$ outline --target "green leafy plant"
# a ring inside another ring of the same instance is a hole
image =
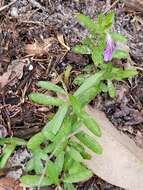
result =
[[[77,19],[88,29],[90,33],[88,37],[87,37],[82,41],[80,45],[76,45],[73,49],[74,53],[86,54],[90,54],[92,58],[94,65],[96,68],[96,73],[103,71],[105,72],[104,75],[104,79],[100,81],[100,84],[97,84],[98,92],[98,93],[103,92],[108,92],[110,96],[110,97],[114,98],[116,95],[116,90],[113,83],[116,80],[122,80],[126,78],[132,77],[138,73],[135,69],[131,69],[123,70],[125,69],[115,67],[112,61],[113,58],[118,59],[124,58],[123,59],[127,58],[129,54],[127,50],[124,50],[126,46],[126,44],[127,38],[122,35],[117,33],[112,30],[114,22],[114,12],[110,12],[107,16],[100,14],[96,22],[87,16],[80,14],[77,15]],[[80,85],[85,81],[86,81],[90,74],[89,69],[88,72],[84,69],[83,74],[79,75],[75,80],[74,83]],[[93,72],[93,68],[92,70],[91,74]]]
[[[87,38],[84,39],[81,45],[77,45],[73,50],[77,53],[86,54],[90,54],[92,58],[94,65],[87,69],[85,69],[86,76],[80,78],[80,87],[72,94],[68,93],[63,84],[63,88],[49,82],[43,81],[38,82],[37,86],[45,90],[52,91],[56,96],[51,96],[37,92],[31,93],[29,96],[30,100],[41,105],[49,106],[56,106],[57,111],[51,120],[45,125],[41,131],[33,136],[27,141],[13,137],[9,138],[0,139],[0,145],[6,145],[4,149],[3,153],[0,157],[0,168],[4,167],[9,157],[17,146],[26,146],[29,151],[30,149],[32,156],[26,166],[27,175],[21,177],[21,182],[27,186],[32,187],[37,187],[55,185],[58,190],[74,190],[75,188],[73,184],[81,181],[86,180],[92,176],[92,172],[85,166],[84,161],[86,159],[91,159],[91,156],[88,152],[89,149],[97,154],[102,154],[102,148],[96,139],[101,136],[101,131],[97,122],[87,113],[85,108],[91,100],[101,92],[109,92],[110,97],[116,97],[116,91],[113,82],[115,80],[121,80],[136,75],[137,73],[134,69],[124,70],[120,68],[116,68],[111,62],[112,58],[126,58],[129,53],[117,48],[116,42],[122,42],[127,41],[125,37],[112,31],[112,27],[114,20],[114,15],[111,11],[107,16],[100,14],[96,22],[84,15],[80,14],[77,15],[77,19],[89,30],[90,34]],[[88,129],[92,135],[85,132],[84,128]]]
[[[42,105],[52,105],[58,107],[58,111],[54,116],[45,126],[42,131],[33,136],[27,143],[27,147],[32,153],[32,157],[27,164],[27,172],[35,171],[36,175],[29,175],[21,177],[21,181],[28,186],[42,186],[49,185],[53,184],[61,188],[61,184],[63,184],[63,188],[68,189],[74,189],[74,186],[72,184],[80,181],[85,180],[92,176],[92,172],[84,165],[83,160],[86,159],[90,159],[91,157],[86,151],[85,147],[87,147],[98,154],[102,154],[102,149],[98,142],[96,142],[94,138],[84,132],[82,126],[86,127],[93,135],[99,137],[101,136],[101,132],[100,128],[94,119],[84,110],[85,104],[84,99],[82,106],[79,101],[78,93],[82,93],[87,86],[84,83],[79,90],[79,92],[77,91],[72,95],[70,95],[60,87],[51,83],[43,81],[41,81],[36,85],[44,89],[53,91],[63,95],[64,97],[63,99],[59,98],[51,97],[42,94],[42,99],[40,93],[33,93],[29,96],[31,100]],[[96,83],[96,78],[93,84]]]

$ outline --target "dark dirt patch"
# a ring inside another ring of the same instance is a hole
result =
[[[38,80],[52,80],[57,81],[63,71],[68,64],[72,65],[73,73],[79,73],[84,66],[90,63],[89,57],[76,55],[71,52],[67,52],[58,41],[52,46],[48,54],[37,56],[28,55],[25,51],[26,44],[32,44],[36,42],[42,46],[44,39],[51,37],[57,39],[57,35],[60,33],[64,34],[65,43],[71,47],[72,47],[87,35],[88,32],[75,20],[74,15],[77,13],[81,12],[95,19],[96,19],[99,12],[106,10],[105,1],[99,0],[79,1],[81,0],[60,0],[52,1],[42,0],[35,4],[27,0],[16,0],[18,1],[9,8],[0,13],[0,19],[1,23],[0,28],[0,74],[1,76],[8,71],[13,62],[18,60],[19,68],[24,63],[23,67],[18,76],[16,66],[15,68],[16,75],[9,80],[5,88],[1,89],[0,96],[0,125],[6,128],[8,135],[14,135],[19,137],[28,138],[33,134],[41,130],[41,129],[46,122],[48,114],[54,111],[50,108],[42,107],[32,104],[28,99],[28,94],[32,91],[37,91],[35,84]],[[128,44],[130,48],[130,58],[126,63],[122,62],[118,63],[122,67],[129,67],[133,65],[137,67],[140,72],[139,76],[136,77],[130,81],[115,83],[118,90],[118,96],[117,100],[112,100],[105,94],[96,98],[95,105],[105,112],[107,116],[118,129],[126,133],[136,140],[136,142],[142,144],[143,132],[142,123],[143,125],[143,81],[142,69],[143,53],[143,19],[141,15],[134,12],[128,12],[122,3],[118,3],[115,7],[117,17],[116,18],[115,29],[125,35],[129,38]],[[115,190],[120,189],[104,182],[96,177],[94,177],[86,183],[79,185],[79,190],[97,190],[101,189],[108,190]],[[4,1],[2,5],[10,3],[8,1]],[[72,85],[69,89],[73,89]]]

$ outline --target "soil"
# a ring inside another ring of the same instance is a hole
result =
[[[30,92],[37,91],[36,82],[40,80],[51,80],[55,83],[59,81],[62,76],[64,70],[68,65],[72,65],[72,75],[70,79],[72,81],[75,76],[80,73],[82,68],[90,63],[90,58],[87,56],[76,55],[72,51],[68,51],[59,41],[59,36],[63,35],[65,44],[71,48],[87,35],[88,31],[81,26],[75,19],[75,14],[80,12],[90,16],[91,18],[96,19],[99,13],[107,11],[107,6],[106,1],[102,0],[57,0],[53,1],[47,0],[18,0],[10,6],[0,11],[0,77],[2,76],[4,80],[0,88],[0,135],[4,137],[13,135],[27,139],[42,129],[47,120],[47,115],[55,111],[50,108],[38,106],[29,101],[28,96]],[[118,66],[127,68],[134,66],[138,69],[139,75],[123,82],[116,82],[117,94],[117,99],[113,100],[107,94],[103,94],[97,97],[92,103],[96,105],[100,110],[104,111],[115,127],[127,134],[141,147],[143,147],[143,77],[142,73],[143,69],[143,17],[141,13],[128,10],[123,3],[117,2],[113,8],[116,12],[115,30],[127,36],[128,38],[128,45],[130,49],[130,58],[126,61],[115,62]],[[114,187],[95,176],[87,182],[78,185],[79,190],[120,190],[122,188]],[[26,156],[19,161],[21,166],[30,155],[26,150],[22,150]],[[0,0],[0,7],[7,5],[11,2],[7,0]],[[76,86],[70,83],[68,88],[73,91]],[[17,155],[21,155],[21,150],[17,150],[13,156]],[[50,48],[46,45],[50,42]],[[46,42],[48,38],[50,41]],[[22,169],[20,169],[20,176]]]

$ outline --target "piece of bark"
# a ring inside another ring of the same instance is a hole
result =
[[[124,0],[124,2],[127,8],[128,7],[130,10],[142,12],[143,10],[143,0]]]
[[[96,138],[96,140],[100,143],[103,148],[103,154],[101,155],[97,155],[89,150],[88,150],[92,156],[92,159],[90,160],[85,161],[87,167],[91,169],[96,175],[108,182],[114,185],[124,188],[128,190],[143,190],[143,150],[136,146],[136,145],[133,140],[132,140],[127,136],[119,132],[106,117],[105,114],[95,109],[88,107],[87,110],[90,115],[98,122],[102,130],[102,135],[100,138]],[[85,127],[84,129],[85,131],[91,134]]]

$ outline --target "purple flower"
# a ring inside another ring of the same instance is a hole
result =
[[[116,43],[115,42],[111,37],[109,33],[107,33],[106,40],[106,47],[104,51],[104,61],[107,61],[105,62],[110,61],[112,60],[113,51],[114,52],[116,48]]]

